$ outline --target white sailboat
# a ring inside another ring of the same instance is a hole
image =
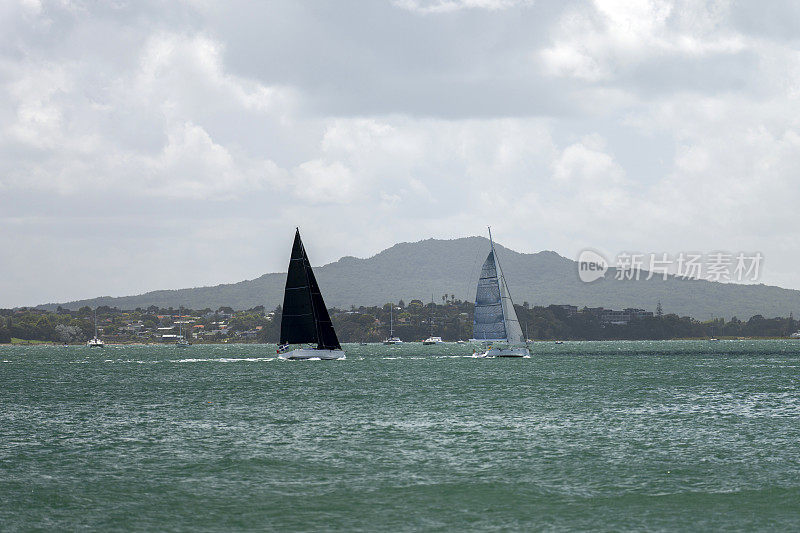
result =
[[[297,229],[292,250],[285,288],[278,354],[281,359],[297,360],[320,359],[324,360],[345,359],[345,354],[341,347],[299,234],[299,229]],[[293,344],[317,344],[312,348],[300,347],[292,350],[288,348]]]
[[[104,343],[98,336],[97,319],[96,308],[94,314],[94,337],[87,342],[87,346],[91,348],[99,347],[102,348],[104,347]]]
[[[393,313],[394,305],[392,302],[390,305],[390,328],[389,337],[384,340],[383,345],[390,345],[401,344],[404,342],[398,337],[394,336],[393,331]]]
[[[179,336],[175,346],[183,348],[188,347],[190,344],[188,340],[185,337],[183,330],[183,325],[182,308],[181,306],[179,313]]]
[[[489,227],[490,251],[483,265],[477,287],[474,311],[473,337],[470,342],[477,342],[483,345],[482,351],[476,353],[476,357],[531,357],[516,314],[507,284],[495,252],[490,228]]]
[[[440,336],[433,336],[433,313],[434,305],[431,308],[431,313],[429,317],[430,333],[429,337],[422,341],[422,345],[432,345],[439,344],[444,342]],[[433,303],[433,296],[432,298],[432,305]]]

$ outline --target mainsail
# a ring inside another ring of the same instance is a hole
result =
[[[340,345],[302,242],[298,229],[295,236],[287,275],[281,321],[280,344],[318,343],[317,349],[341,349]]]
[[[510,343],[521,343],[525,340],[503,275],[495,255],[495,251],[492,243],[491,249],[483,265],[478,283],[474,312],[473,338],[477,340],[506,341]]]

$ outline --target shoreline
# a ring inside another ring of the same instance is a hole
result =
[[[695,338],[648,339],[568,339],[530,340],[528,344],[554,343],[597,342],[645,342],[706,341],[711,342],[722,341],[782,340],[791,341],[800,341],[800,338],[780,337],[719,337],[714,341],[706,337],[697,337]],[[23,340],[20,342],[0,343],[0,347],[21,346],[77,347],[87,347],[85,343],[72,343],[68,344],[48,341]],[[275,343],[243,342],[201,342],[192,344],[189,346],[222,346],[229,345],[248,346],[252,345],[271,346],[278,345]],[[105,342],[103,346],[152,346],[175,347],[172,343],[111,342]],[[422,341],[405,341],[406,345],[422,344]],[[444,344],[454,344],[458,341],[445,341]],[[380,345],[382,342],[375,342],[368,345]],[[358,342],[342,343],[358,345]],[[479,343],[471,343],[467,341],[467,344],[481,344]]]

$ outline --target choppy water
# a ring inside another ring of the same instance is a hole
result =
[[[800,524],[800,342],[782,341],[536,343],[531,360],[483,360],[466,357],[469,346],[347,346],[348,360],[287,362],[274,359],[274,346],[108,347],[99,351],[81,347],[0,347],[0,529],[183,530],[576,530],[799,530]]]

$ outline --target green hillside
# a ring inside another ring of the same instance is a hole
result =
[[[743,285],[671,278],[621,282],[613,279],[613,272],[607,273],[606,278],[587,284],[578,279],[576,262],[549,251],[524,255],[496,244],[497,253],[516,303],[528,302],[532,305],[567,304],[618,309],[633,307],[655,310],[657,302],[661,301],[665,312],[687,315],[700,319],[718,316],[746,318],[758,314],[770,317],[800,314],[800,291],[762,285]],[[427,302],[433,297],[439,302],[443,294],[453,294],[457,299],[472,300],[480,267],[488,251],[489,241],[481,236],[450,240],[430,239],[414,243],[400,243],[367,259],[344,257],[334,263],[314,268],[328,306],[346,308],[352,305],[379,305],[389,301],[420,299]],[[106,305],[126,309],[155,305],[161,307],[217,308],[224,305],[240,310],[262,305],[269,309],[281,303],[285,273],[270,273],[255,279],[232,284],[174,290],[160,290],[134,296],[95,298],[40,307],[53,309],[59,305],[71,309],[87,306]],[[309,250],[310,258],[314,258],[313,250]]]

